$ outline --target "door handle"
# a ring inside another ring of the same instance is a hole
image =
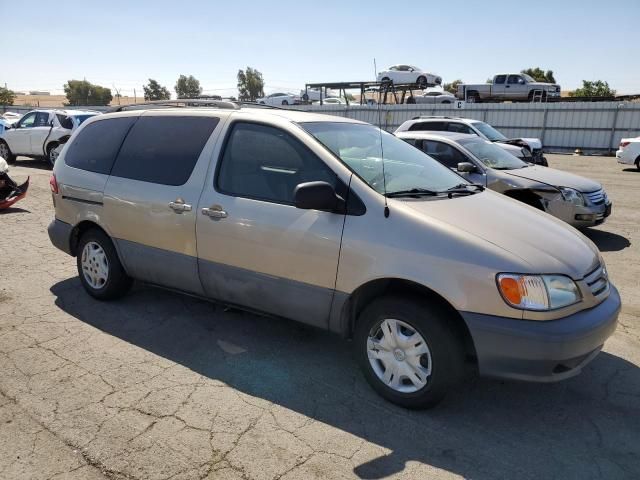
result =
[[[203,215],[208,216],[212,218],[226,218],[228,215],[228,213],[222,209],[222,207],[218,205],[215,205],[207,209],[206,207],[201,210]]]
[[[187,212],[192,210],[192,206],[188,204],[184,203],[184,201],[180,198],[178,198],[175,202],[171,202],[167,205],[175,212],[178,213]]]

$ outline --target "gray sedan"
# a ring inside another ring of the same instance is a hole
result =
[[[582,228],[600,224],[610,215],[612,206],[602,186],[598,183],[589,179],[555,169],[533,165],[522,161],[491,142],[474,135],[445,132],[432,133],[426,132],[397,132],[396,136],[415,146],[443,164],[455,170],[466,179],[474,183],[480,184],[544,211],[578,228]]]

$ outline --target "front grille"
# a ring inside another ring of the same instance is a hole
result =
[[[600,188],[600,190],[593,192],[588,193],[584,193],[584,195],[588,200],[590,204],[595,205],[600,205],[606,202],[606,194],[604,190]]]
[[[605,267],[599,264],[594,270],[593,270],[585,276],[585,281],[594,297],[598,297],[605,294],[609,291],[609,282]]]

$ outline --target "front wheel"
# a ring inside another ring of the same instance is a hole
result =
[[[640,171],[640,156],[636,159],[635,164],[636,168]]]
[[[0,140],[0,157],[4,158],[7,162],[7,163],[11,164],[15,163],[16,157],[12,153],[7,143],[2,140]]]
[[[365,308],[358,320],[354,337],[357,359],[369,384],[382,396],[393,403],[409,408],[430,408],[439,403],[451,387],[458,383],[463,376],[465,356],[461,341],[449,324],[453,319],[447,317],[447,312],[438,306],[409,297],[399,296],[389,296],[377,299]]]
[[[427,79],[423,76],[419,76],[417,79],[416,84],[421,88],[425,88],[427,85]]]
[[[81,282],[87,293],[97,299],[102,300],[111,300],[123,296],[130,288],[133,280],[128,276],[119,260],[114,246],[111,240],[105,233],[98,229],[90,229],[81,236],[77,250],[77,269]]]
[[[289,105],[289,102],[287,100],[283,100],[282,103],[282,105]]]

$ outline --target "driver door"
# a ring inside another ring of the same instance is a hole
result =
[[[11,151],[14,155],[31,155],[31,146],[30,135],[35,123],[37,112],[30,112],[15,124],[15,126],[4,134],[3,138],[7,143]]]
[[[331,169],[291,133],[273,126],[242,121],[231,123],[214,176],[207,181],[198,205],[196,227],[199,275],[206,295],[221,301],[281,316],[323,328],[327,326],[335,286],[342,232],[345,215],[325,211],[297,209],[293,204],[294,189],[298,184],[313,181],[325,181],[335,186],[341,181]]]

